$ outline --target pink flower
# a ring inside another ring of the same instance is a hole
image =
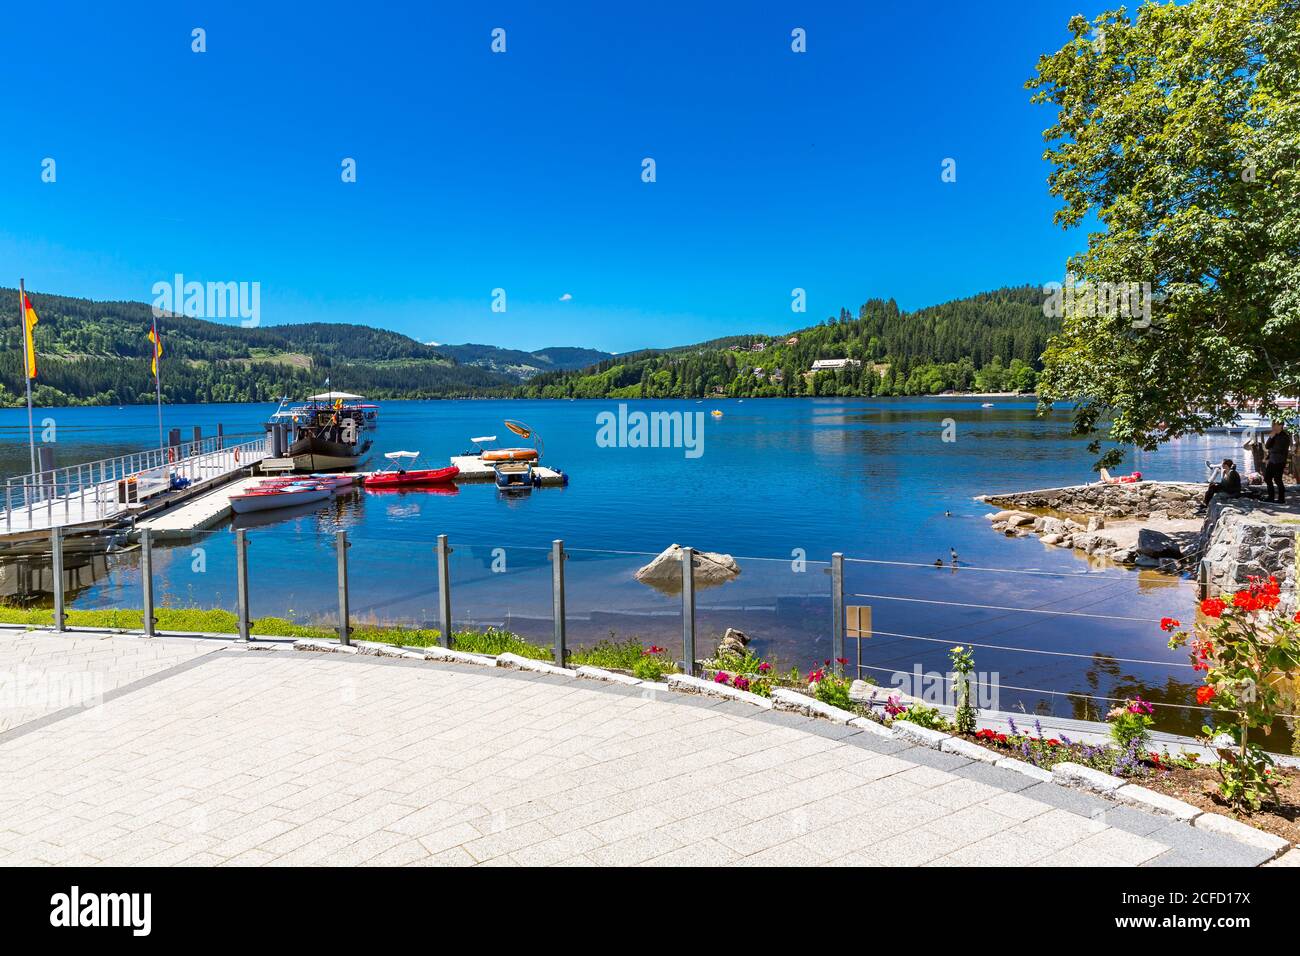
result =
[[[733,686],[738,689],[744,691],[749,689],[750,683],[748,679],[742,675],[736,675],[733,681]]]
[[[720,671],[715,674],[714,681],[720,684],[727,684],[731,678],[726,672]]]
[[[758,666],[758,671],[764,674],[768,672],[771,668],[770,664],[766,662],[761,662]]]

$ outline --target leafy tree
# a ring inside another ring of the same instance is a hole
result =
[[[1105,283],[1150,283],[1150,312],[1090,308],[1077,297],[1045,354],[1040,397],[1074,401],[1079,431],[1094,433],[1108,416],[1110,439],[1151,449],[1160,441],[1230,420],[1244,403],[1273,411],[1277,397],[1300,394],[1300,112],[1300,0],[1192,0],[1184,5],[1145,3],[1131,16],[1122,8],[1088,21],[1077,15],[1068,23],[1073,38],[1056,53],[1041,58],[1029,84],[1035,102],[1056,106],[1057,120],[1046,132],[1050,191],[1064,202],[1055,221],[1072,228],[1094,216],[1102,227],[1089,235],[1086,250],[1068,260],[1069,272],[1096,291]],[[1119,460],[1113,450],[1099,464]]]

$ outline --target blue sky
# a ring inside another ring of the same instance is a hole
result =
[[[925,4],[801,3],[505,4],[321,3],[293,10],[254,2],[13,4],[6,16],[6,80],[0,93],[10,128],[0,147],[0,284],[98,298],[150,301],[152,285],[179,272],[192,280],[260,282],[263,322],[358,321],[441,342],[481,342],[523,348],[573,344],[620,350],[798,327],[883,295],[910,309],[1006,284],[1060,280],[1066,256],[1085,241],[1052,225],[1040,134],[1051,118],[1022,88],[1038,56],[1065,43],[1069,14],[1104,9],[1040,0],[992,13],[978,4],[941,0]],[[790,292],[807,289],[808,313],[791,313]],[[357,160],[357,183],[341,182],[342,158]],[[505,28],[507,53],[490,52],[491,30]],[[506,289],[507,313],[490,312],[492,289]],[[641,182],[642,158],[655,158],[658,182]],[[792,53],[790,32],[807,30],[807,53]],[[207,31],[207,53],[190,51],[195,26]],[[956,159],[957,182],[941,182],[943,159]],[[56,160],[57,182],[40,181],[44,158]]]

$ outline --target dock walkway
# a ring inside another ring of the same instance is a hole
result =
[[[266,438],[227,444],[231,438],[215,437],[201,441],[163,448],[11,478],[5,481],[3,510],[0,514],[0,538],[29,536],[55,528],[95,527],[116,524],[138,514],[156,509],[167,500],[173,477],[185,480],[190,488],[219,483],[267,457],[268,445]]]
[[[492,481],[495,476],[492,462],[485,461],[479,456],[451,456],[450,463],[460,469],[460,474],[456,477],[455,481]],[[543,485],[562,485],[566,478],[560,471],[537,464],[533,464],[533,474],[538,477]]]

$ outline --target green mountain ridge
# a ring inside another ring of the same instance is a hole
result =
[[[645,350],[612,357],[582,371],[545,373],[533,377],[518,390],[521,396],[539,398],[664,398],[721,395],[737,397],[915,395],[959,391],[1031,391],[1036,387],[1041,355],[1049,337],[1059,330],[1059,320],[1045,316],[1042,291],[1032,285],[1004,288],[904,313],[894,300],[872,299],[861,306],[856,317],[846,309],[821,323],[777,335],[732,335],[691,346]],[[813,370],[814,361],[846,359],[841,368]]]
[[[299,398],[330,385],[377,399],[463,397],[599,398],[931,394],[948,390],[1029,391],[1035,387],[1040,355],[1059,323],[1043,315],[1041,290],[1025,286],[997,290],[905,313],[891,300],[873,299],[851,312],[780,335],[731,335],[696,344],[618,354],[578,347],[551,347],[530,352],[474,344],[433,346],[396,332],[356,324],[308,323],[250,328],[173,315],[158,320],[165,350],[161,364],[163,400],[174,403],[272,401],[284,396]],[[33,292],[30,297],[41,319],[34,332],[39,362],[33,400],[41,406],[149,403],[155,399],[146,335],[152,323],[152,308],[146,303],[106,302]],[[25,402],[16,289],[0,289],[0,406]],[[821,359],[848,359],[841,368],[812,372],[812,362]]]

